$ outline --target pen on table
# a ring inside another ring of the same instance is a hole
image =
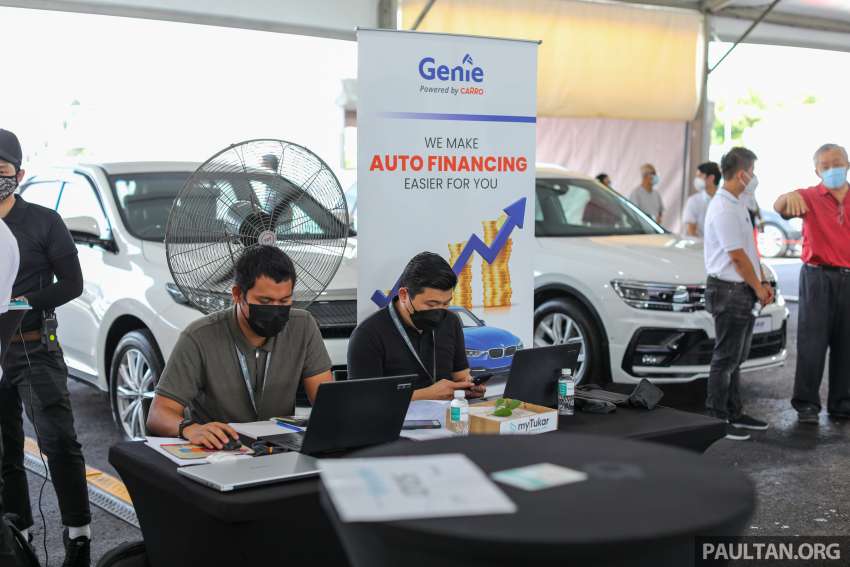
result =
[[[279,426],[285,429],[288,429],[295,432],[302,432],[303,428],[298,427],[285,422],[281,421],[277,419],[273,419],[274,422]]]

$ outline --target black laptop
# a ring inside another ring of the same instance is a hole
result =
[[[510,372],[503,395],[505,397],[552,408],[557,407],[557,381],[562,369],[567,368],[573,371],[574,376],[577,367],[580,350],[580,344],[564,344],[554,346],[525,349],[515,352]]]
[[[311,414],[307,431],[264,437],[263,440],[278,447],[314,456],[337,453],[357,448],[390,442],[398,439],[412,397],[415,375],[321,383],[319,387]]]

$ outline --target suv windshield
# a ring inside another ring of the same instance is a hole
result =
[[[666,231],[629,201],[615,192],[594,181],[562,178],[537,178],[536,183],[535,234],[539,237],[559,237],[662,234]]]
[[[207,186],[206,192],[196,192],[192,197],[192,216],[201,219],[207,226],[206,234],[228,231],[239,235],[260,223],[254,216],[264,215],[274,218],[277,229],[285,230],[289,239],[316,238],[328,234],[339,234],[339,218],[311,197],[302,194],[298,188],[288,183],[282,183],[277,176],[271,177],[261,172],[248,176],[242,175],[213,174],[202,180]],[[164,240],[169,214],[176,198],[191,174],[187,172],[157,172],[110,176],[110,181],[125,225],[131,234],[140,239],[160,242]],[[254,203],[260,203],[266,212],[256,214]],[[198,233],[197,227],[190,227],[190,232]],[[199,236],[190,238],[209,238]],[[263,216],[263,222],[269,221]]]

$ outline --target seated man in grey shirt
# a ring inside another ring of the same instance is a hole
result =
[[[238,259],[232,292],[234,307],[211,314],[191,324],[183,331],[168,361],[157,387],[147,420],[148,430],[154,435],[184,438],[195,444],[219,449],[232,438],[239,437],[228,422],[251,422],[294,413],[296,392],[299,382],[303,382],[308,398],[313,402],[320,384],[332,380],[331,363],[317,324],[309,312],[291,308],[296,277],[293,261],[276,247],[260,246],[248,250]]]

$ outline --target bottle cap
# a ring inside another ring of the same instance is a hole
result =
[[[454,391],[454,398],[457,399],[465,399],[466,393],[464,390],[460,389]]]

